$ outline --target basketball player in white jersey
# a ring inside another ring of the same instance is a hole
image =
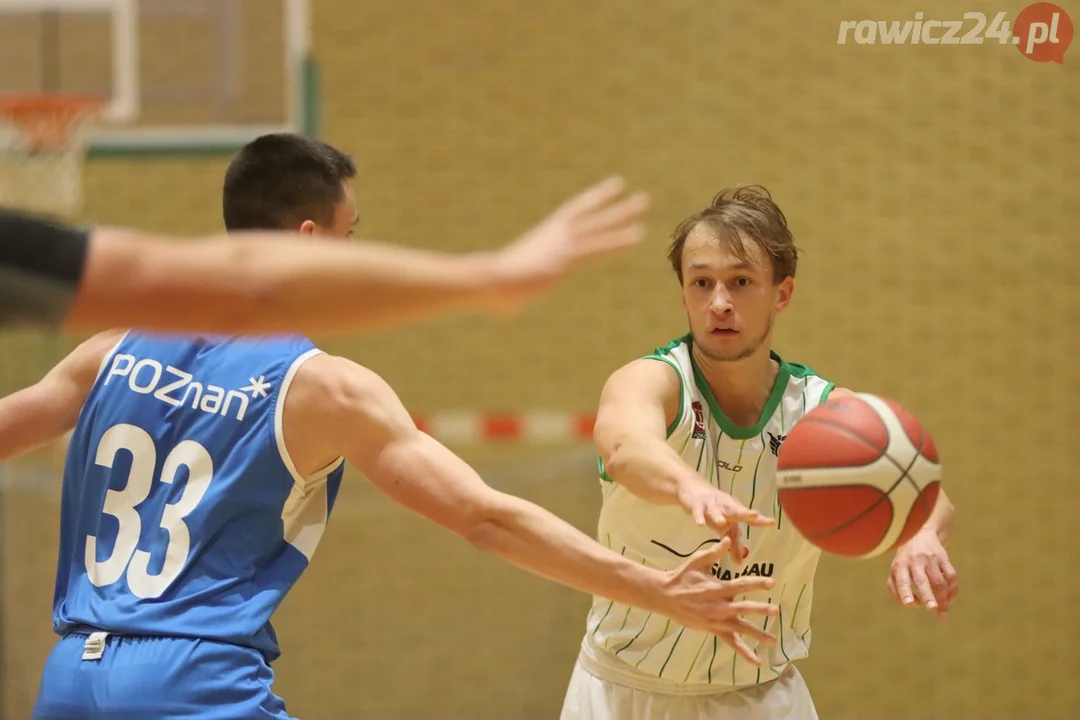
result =
[[[829,397],[846,393],[807,367],[784,360],[771,349],[773,323],[792,297],[798,253],[782,212],[759,185],[721,190],[710,206],[682,222],[675,230],[669,256],[680,283],[691,332],[614,372],[602,391],[595,431],[603,493],[598,539],[620,554],[650,567],[674,568],[693,553],[731,538],[730,553],[712,567],[717,580],[765,576],[774,582],[770,589],[746,594],[745,598],[779,606],[777,617],[757,618],[753,632],[717,634],[696,631],[645,609],[596,597],[563,707],[562,720],[805,720],[817,717],[809,692],[793,663],[808,655],[814,578],[820,552],[786,522],[776,496],[777,454],[792,424]],[[944,547],[952,526],[953,508],[943,492],[923,530],[897,553],[888,585],[903,605],[921,604],[944,617],[957,592],[956,576]]]

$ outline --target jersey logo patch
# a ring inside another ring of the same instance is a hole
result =
[[[693,401],[691,405],[694,416],[694,424],[692,434],[692,439],[706,439],[706,433],[703,410],[701,404],[697,401]]]
[[[778,453],[787,435],[775,435],[770,432],[768,432],[770,439],[769,443],[771,452],[774,456],[778,456]]]

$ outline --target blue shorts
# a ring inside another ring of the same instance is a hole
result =
[[[284,702],[271,691],[273,672],[260,652],[251,648],[213,641],[187,638],[112,635],[105,638],[101,659],[83,660],[89,633],[71,633],[61,638],[54,647],[46,663],[33,715],[34,720],[115,720],[194,718],[209,720],[292,720],[286,712]]]

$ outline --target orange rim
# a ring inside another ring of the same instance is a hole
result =
[[[10,122],[18,126],[33,148],[37,149],[58,147],[66,144],[73,130],[84,120],[96,119],[104,105],[104,99],[94,95],[66,93],[38,93],[34,94],[0,94],[0,117],[7,117]]]

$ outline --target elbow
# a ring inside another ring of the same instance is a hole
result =
[[[486,519],[471,524],[458,534],[478,550],[490,553],[499,545],[499,537],[503,535],[504,529],[496,520]]]
[[[486,552],[493,552],[503,544],[504,540],[511,531],[514,524],[514,513],[510,503],[501,502],[499,497],[495,497],[489,502],[485,502],[468,515],[465,521],[459,529],[458,534],[477,549]]]
[[[634,463],[632,446],[625,442],[620,441],[600,447],[600,459],[602,463],[604,473],[612,479],[617,479],[625,474],[625,469]]]

